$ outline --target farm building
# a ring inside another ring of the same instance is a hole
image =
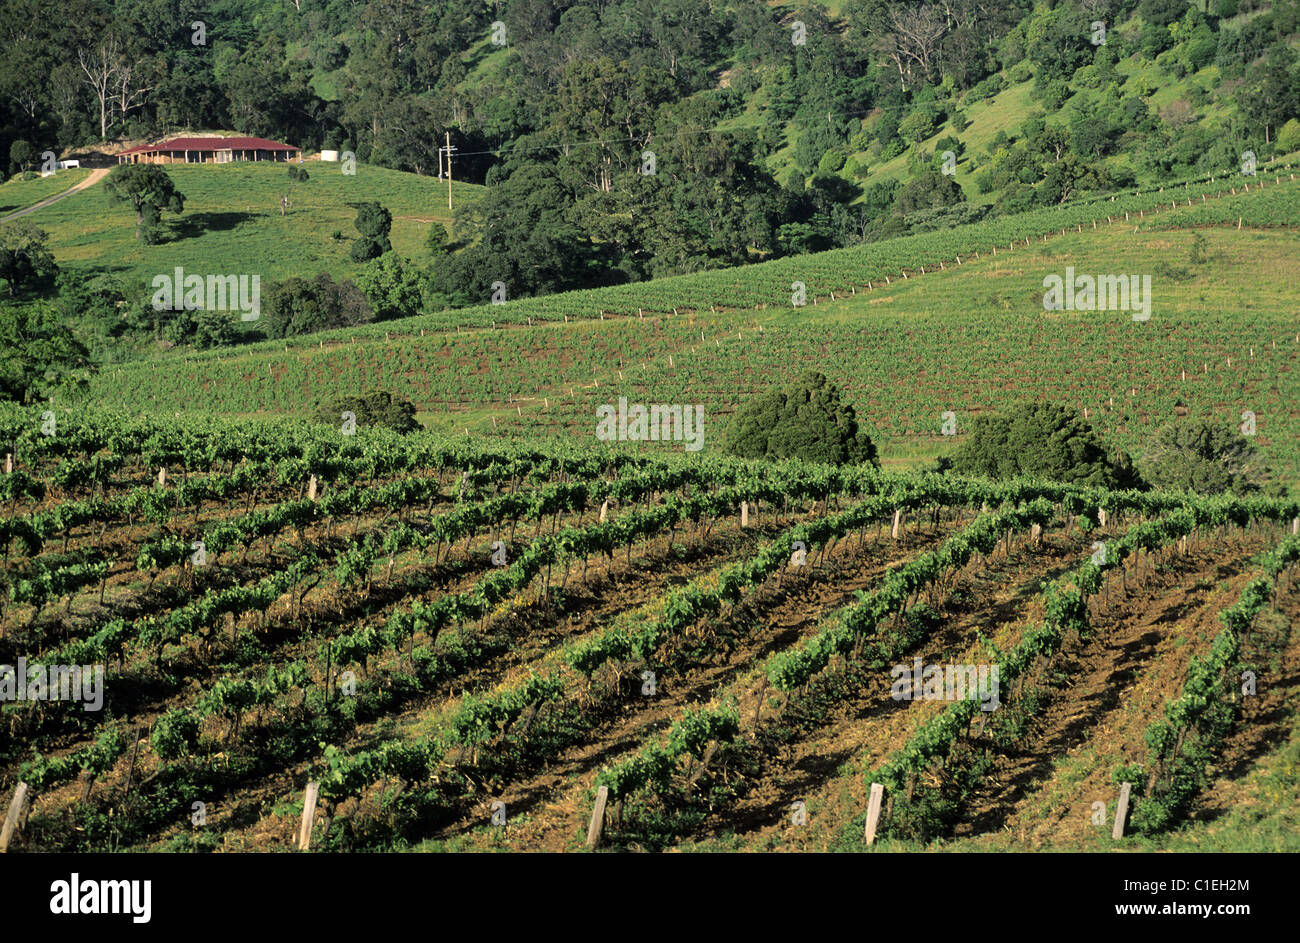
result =
[[[156,144],[136,146],[118,154],[118,163],[225,163],[240,160],[253,160],[288,161],[296,158],[301,160],[301,148],[255,137],[180,137]]]

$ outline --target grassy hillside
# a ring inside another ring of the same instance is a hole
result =
[[[88,177],[91,171],[85,168],[78,168],[59,171],[48,177],[36,177],[30,180],[23,180],[20,174],[0,185],[0,217],[33,205],[43,200],[66,190]]]
[[[260,274],[264,283],[292,275],[310,275],[323,270],[337,276],[350,276],[362,267],[346,258],[357,233],[352,224],[357,212],[347,204],[375,200],[388,208],[393,216],[391,240],[395,250],[407,256],[422,256],[426,233],[433,222],[450,227],[445,181],[358,163],[355,176],[342,174],[341,165],[309,161],[303,164],[311,179],[288,190],[286,164],[239,162],[223,165],[169,165],[165,169],[187,200],[182,216],[164,215],[167,232],[161,245],[146,246],[136,241],[134,214],[126,205],[110,206],[102,185],[93,186],[30,217],[50,234],[50,245],[59,266],[114,273],[125,279],[146,282],[179,266],[192,273]],[[461,204],[479,199],[484,188],[455,182],[452,200]],[[282,218],[279,197],[289,191],[292,205]],[[342,240],[331,238],[335,231],[342,231]]]
[[[796,366],[816,367],[848,391],[866,425],[883,440],[886,464],[908,465],[950,449],[976,416],[1018,398],[1053,398],[1076,408],[1119,444],[1139,452],[1145,439],[1184,406],[1191,414],[1235,426],[1247,409],[1257,415],[1258,445],[1284,478],[1300,482],[1300,412],[1296,408],[1300,355],[1294,312],[1300,301],[1293,232],[1264,224],[1300,224],[1300,191],[1290,181],[1144,217],[1133,230],[1118,222],[1070,232],[934,271],[892,280],[802,307],[688,307],[696,277],[633,287],[653,295],[655,311],[625,317],[463,331],[434,316],[238,352],[213,352],[109,369],[96,380],[91,398],[140,410],[305,414],[334,393],[382,388],[412,399],[433,427],[499,436],[565,436],[590,441],[595,407],[626,395],[631,403],[702,403],[713,448],[735,406]],[[1042,278],[1069,267],[1080,273],[1150,274],[1152,281],[1152,319],[1136,323],[1127,312],[1044,312]],[[783,261],[797,275],[802,264],[813,296],[816,275],[828,262],[848,285],[867,281],[843,252]],[[720,273],[743,286],[780,281],[756,267]],[[940,436],[941,412],[957,413],[958,438]],[[522,322],[522,311],[545,314],[535,301],[500,308]],[[676,317],[661,314],[676,283],[682,307]],[[1206,240],[1199,263],[1192,260],[1196,238]],[[1236,230],[1239,214],[1257,226]],[[566,295],[547,300],[562,309]]]

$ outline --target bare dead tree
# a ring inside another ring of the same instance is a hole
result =
[[[130,111],[141,106],[149,92],[153,90],[153,86],[144,84],[139,71],[129,60],[123,59],[119,64],[115,84],[115,94],[120,114],[123,120]]]
[[[945,14],[929,3],[909,8],[889,7],[887,15],[889,31],[886,35],[886,55],[904,78],[910,78],[913,66],[918,67],[923,78],[928,78],[932,71],[934,60],[949,26],[945,21]]]
[[[115,38],[110,38],[89,51],[83,48],[78,50],[78,62],[87,78],[87,82],[99,103],[101,119],[101,141],[106,140],[109,121],[109,101],[115,90],[115,82],[119,74],[121,61],[117,42]]]
[[[1093,21],[1102,18],[1109,12],[1110,4],[1109,0],[1080,0],[1080,5],[1083,10]]]

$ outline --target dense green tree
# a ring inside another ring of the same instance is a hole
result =
[[[248,47],[216,77],[229,103],[229,113],[233,124],[245,133],[260,135],[282,135],[296,141],[303,137],[312,111],[311,102],[314,97],[308,83],[310,77],[305,63],[287,57],[283,40],[272,32],[259,44]]]
[[[389,239],[392,218],[389,210],[376,202],[371,201],[357,204],[357,215],[353,225],[361,235],[352,245],[349,256],[353,262],[364,262],[390,252],[392,248]]]
[[[960,160],[965,152],[965,146],[964,142],[954,135],[950,134],[940,138],[935,143],[934,148],[935,154],[940,156],[946,151],[952,151],[954,156]]]
[[[1285,123],[1278,131],[1276,140],[1281,153],[1289,153],[1296,150],[1300,150],[1300,120],[1293,118]]]
[[[569,220],[572,198],[555,167],[527,161],[476,203],[457,216],[457,234],[466,233],[471,245],[454,258],[451,281],[457,289],[478,303],[487,302],[493,293],[493,282],[505,284],[508,298],[549,293],[582,286],[588,282],[595,253],[589,238]]]
[[[447,230],[444,225],[435,221],[431,224],[425,239],[425,246],[430,255],[436,259],[444,259],[449,250],[449,242]]]
[[[777,22],[770,7],[764,4],[739,4],[736,9],[735,18],[732,30],[732,38],[739,46],[738,55],[742,60],[753,58],[761,60],[769,60],[786,51],[790,45],[790,33]]]
[[[901,121],[898,128],[898,134],[906,141],[913,144],[918,143],[932,135],[936,126],[936,117],[930,110],[922,108],[914,111]]]
[[[331,425],[340,425],[342,415],[346,412],[353,413],[357,427],[380,426],[402,433],[416,431],[422,427],[415,418],[416,407],[407,400],[397,400],[388,391],[374,391],[358,395],[342,395],[329,400],[319,406],[316,415],[318,421]]]
[[[807,370],[792,382],[745,401],[734,414],[726,435],[726,452],[740,457],[778,460],[792,458],[831,464],[877,464],[877,450],[870,438],[860,429],[853,406],[843,404],[839,389],[820,373]]]
[[[952,457],[952,469],[959,473],[1002,479],[1020,476],[1036,476],[1069,483],[1108,488],[1136,486],[1139,482],[1128,457],[1122,453],[1111,454],[1089,424],[1058,403],[1027,403],[1011,407],[997,414],[976,417],[970,436]]]
[[[148,244],[157,242],[161,213],[165,210],[178,214],[183,212],[185,196],[177,190],[168,174],[158,165],[142,163],[138,164],[120,164],[114,167],[105,179],[104,186],[110,204],[129,203],[136,213],[136,238]]]
[[[88,344],[92,337],[98,344],[97,354],[112,347],[112,340],[125,332],[129,326],[123,316],[129,294],[127,286],[119,277],[110,273],[87,275],[85,271],[64,268],[56,277],[57,303],[65,322],[84,324],[89,330]]]
[[[161,324],[161,337],[168,343],[175,345],[187,345],[202,349],[230,346],[238,343],[242,334],[230,312],[186,308],[179,310],[168,310],[162,313]]]
[[[1166,27],[1178,20],[1186,13],[1189,4],[1187,0],[1140,0],[1137,6],[1137,12],[1145,22],[1161,27]]]
[[[1061,4],[1051,8],[1041,4],[1025,22],[1025,51],[1028,58],[1036,67],[1036,74],[1041,80],[1046,78],[1066,80],[1079,68],[1087,64],[1094,56],[1094,48],[1091,44],[1090,20],[1079,6],[1072,4]]]
[[[1143,475],[1152,485],[1163,489],[1184,490],[1202,494],[1225,492],[1243,494],[1258,490],[1263,473],[1253,446],[1246,437],[1233,430],[1208,422],[1187,421],[1169,424],[1158,430],[1141,464]]]
[[[0,277],[6,281],[9,296],[13,297],[17,290],[39,281],[50,279],[57,275],[58,268],[48,247],[48,234],[27,219],[20,219],[12,223],[0,225]]]
[[[1241,111],[1264,132],[1266,138],[1271,139],[1278,127],[1290,118],[1300,116],[1300,74],[1296,67],[1297,55],[1291,48],[1283,43],[1277,43],[1269,49],[1264,61],[1257,63],[1248,71],[1246,81],[1237,91],[1236,100]]]
[[[94,369],[86,348],[61,321],[60,312],[55,304],[45,301],[28,304],[0,303],[0,396],[26,404],[46,398],[57,390],[80,386]]]
[[[1170,25],[1171,36],[1177,42],[1176,53],[1179,62],[1185,71],[1194,73],[1212,62],[1215,56],[1218,41],[1201,11],[1194,7],[1188,9],[1181,20]]]
[[[27,171],[36,157],[36,149],[28,142],[18,138],[10,144],[9,155],[10,163],[15,172]]]
[[[965,198],[960,186],[952,176],[947,176],[934,169],[928,169],[902,187],[896,198],[894,209],[899,215],[906,215],[920,210],[951,207],[963,202]]]
[[[1225,26],[1219,31],[1215,59],[1215,64],[1227,75],[1241,75],[1248,65],[1264,55],[1271,41],[1270,31],[1261,17],[1245,21],[1239,26]]]
[[[279,338],[368,323],[374,319],[374,312],[364,293],[355,285],[345,280],[336,282],[325,272],[311,279],[292,277],[270,284],[264,299],[262,323],[269,337]]]
[[[373,309],[376,321],[410,316],[421,313],[425,277],[413,263],[394,252],[389,252],[369,262],[356,277],[356,285],[365,295]]]
[[[227,101],[214,75],[212,55],[205,56],[193,48],[181,47],[167,64],[165,73],[158,78],[150,111],[159,132],[168,134],[190,127],[220,126],[229,122],[227,115]]]

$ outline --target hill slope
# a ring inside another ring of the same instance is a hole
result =
[[[127,281],[148,284],[157,274],[170,274],[176,265],[196,274],[259,274],[263,282],[328,270],[335,278],[354,275],[362,266],[348,260],[348,249],[358,234],[352,224],[357,211],[348,204],[375,200],[389,209],[393,217],[391,241],[395,250],[407,256],[422,256],[424,238],[433,222],[450,228],[446,181],[358,163],[355,176],[342,174],[341,165],[309,161],[302,165],[310,175],[309,181],[288,186],[286,164],[239,162],[223,165],[168,165],[164,168],[187,200],[183,215],[164,214],[166,234],[161,245],[147,247],[135,241],[134,214],[126,205],[111,206],[103,187],[91,187],[29,217],[50,234],[50,247],[59,266],[92,272],[112,272]],[[453,183],[453,202],[464,204],[479,200],[484,188],[471,184]],[[280,212],[280,197],[288,192],[292,205],[283,217]],[[342,232],[342,240],[330,238],[335,231]]]
[[[713,448],[734,406],[798,364],[818,368],[847,390],[865,424],[885,440],[884,460],[908,464],[946,450],[969,428],[971,418],[1014,399],[1048,397],[1070,404],[1130,450],[1184,406],[1194,415],[1236,426],[1244,410],[1256,413],[1260,448],[1284,476],[1299,481],[1296,309],[1300,288],[1293,266],[1295,235],[1269,226],[1300,224],[1300,187],[1283,176],[1235,196],[1207,185],[1207,203],[1140,214],[1136,233],[1119,218],[1023,244],[920,273],[915,252],[877,243],[874,256],[849,250],[758,266],[620,289],[623,303],[646,297],[644,315],[527,324],[527,319],[583,310],[599,291],[484,308],[483,313],[526,323],[496,330],[463,330],[448,319],[478,320],[475,308],[239,351],[177,356],[106,370],[92,386],[92,399],[139,410],[309,414],[318,402],[339,393],[383,389],[411,399],[434,427],[485,434],[590,438],[595,407],[626,395],[631,402],[704,404]],[[1152,320],[1137,322],[1126,312],[1045,312],[1042,305],[1044,276],[1065,273],[1068,265],[1080,273],[1145,273],[1152,277]],[[813,303],[794,309],[782,284],[803,268]],[[723,298],[783,297],[785,305],[725,308]],[[957,413],[957,439],[939,435],[944,410]],[[894,274],[884,285],[862,271],[892,261]],[[715,290],[720,305],[700,305]],[[1256,225],[1237,231],[1238,216]],[[1206,249],[1194,250],[1197,227]],[[991,236],[986,225],[965,228]]]

